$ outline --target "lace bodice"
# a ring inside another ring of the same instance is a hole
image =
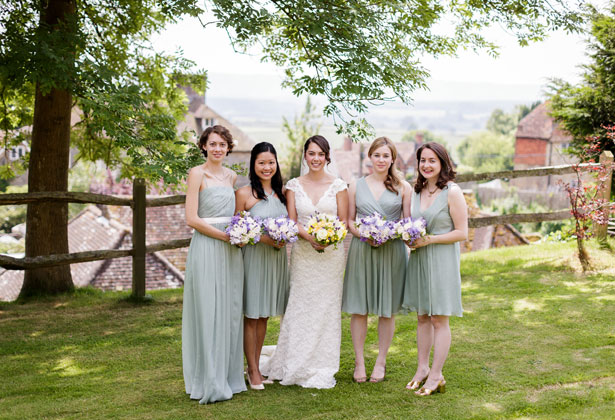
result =
[[[341,191],[347,189],[347,184],[342,179],[337,178],[331,183],[326,191],[315,205],[305,191],[298,178],[293,178],[286,184],[286,188],[295,193],[295,205],[298,216],[298,221],[301,225],[305,226],[310,218],[316,211],[337,216],[337,207],[336,194]]]

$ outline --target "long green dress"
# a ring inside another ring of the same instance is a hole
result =
[[[451,244],[432,244],[416,249],[411,252],[406,273],[406,283],[404,301],[404,307],[421,315],[462,316],[460,264],[460,248],[459,241]],[[438,195],[430,206],[421,212],[420,194],[414,192],[411,210],[412,218],[424,217],[427,222],[427,233],[433,235],[444,234],[454,230],[454,224],[449,212],[448,193],[452,184],[448,184]]]
[[[376,248],[354,236],[350,245],[345,273],[342,306],[342,311],[354,314],[373,314],[383,317],[390,317],[400,311],[403,299],[405,274],[407,257],[406,247],[401,240],[391,240]],[[396,221],[400,219],[402,208],[402,193],[396,194],[388,190],[384,191],[379,200],[375,199],[364,178],[360,178],[357,182],[356,189],[356,198],[357,220],[361,217],[369,216],[376,212],[390,221]]]
[[[191,241],[186,263],[182,324],[182,353],[185,388],[191,399],[198,399],[201,404],[230,399],[233,394],[246,390],[243,372],[243,319],[242,315],[243,287],[243,264],[241,250],[229,243],[202,234],[195,230]],[[199,191],[198,215],[203,218],[222,217],[232,217],[235,206],[235,198],[233,187],[215,186]],[[211,224],[220,230],[224,229],[226,223]]]
[[[244,256],[244,295],[243,302],[244,314],[247,318],[256,319],[280,315],[284,313],[288,299],[289,287],[289,277],[287,255],[285,248],[278,249],[262,243],[254,245],[249,245],[243,248]],[[286,208],[272,192],[266,199],[258,201],[249,211],[252,216],[256,216],[262,219],[269,218],[275,218],[288,215]]]

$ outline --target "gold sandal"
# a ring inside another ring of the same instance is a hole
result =
[[[446,391],[445,387],[446,383],[447,382],[443,379],[438,382],[438,383],[435,388],[431,389],[423,387],[414,393],[417,395],[420,396],[427,396],[431,395],[435,393],[445,393]]]
[[[411,390],[418,390],[426,381],[429,375],[429,371],[428,371],[424,378],[418,381],[413,381],[415,380],[410,381],[406,386],[406,389]]]

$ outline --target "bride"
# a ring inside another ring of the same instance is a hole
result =
[[[287,204],[289,216],[298,222],[300,239],[293,245],[290,262],[290,293],[287,308],[284,316],[276,349],[270,360],[260,369],[271,379],[280,380],[282,385],[298,385],[308,388],[331,388],[335,386],[335,375],[339,368],[341,336],[341,305],[345,259],[344,247],[340,243],[337,249],[320,245],[306,231],[308,219],[316,212],[335,215],[346,224],[347,220],[348,196],[346,183],[329,172],[327,166],[331,162],[329,144],[324,137],[318,135],[308,138],[304,146],[304,157],[308,170],[306,174],[287,182]]]

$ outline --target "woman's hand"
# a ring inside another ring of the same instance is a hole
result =
[[[323,252],[329,245],[323,245],[315,241],[315,239],[311,236],[310,235],[309,241],[311,245],[315,250],[319,252]]]
[[[383,244],[376,244],[372,239],[368,238],[366,241],[370,246],[374,248],[378,248],[378,247]]]
[[[418,248],[423,247],[432,243],[432,239],[428,234],[427,236],[421,237],[416,240],[417,241],[411,242],[407,241],[406,244],[410,249],[414,249]]]
[[[278,249],[280,249],[286,246],[286,243],[282,241],[281,242],[277,242],[267,235],[263,234],[261,237],[260,242]]]

